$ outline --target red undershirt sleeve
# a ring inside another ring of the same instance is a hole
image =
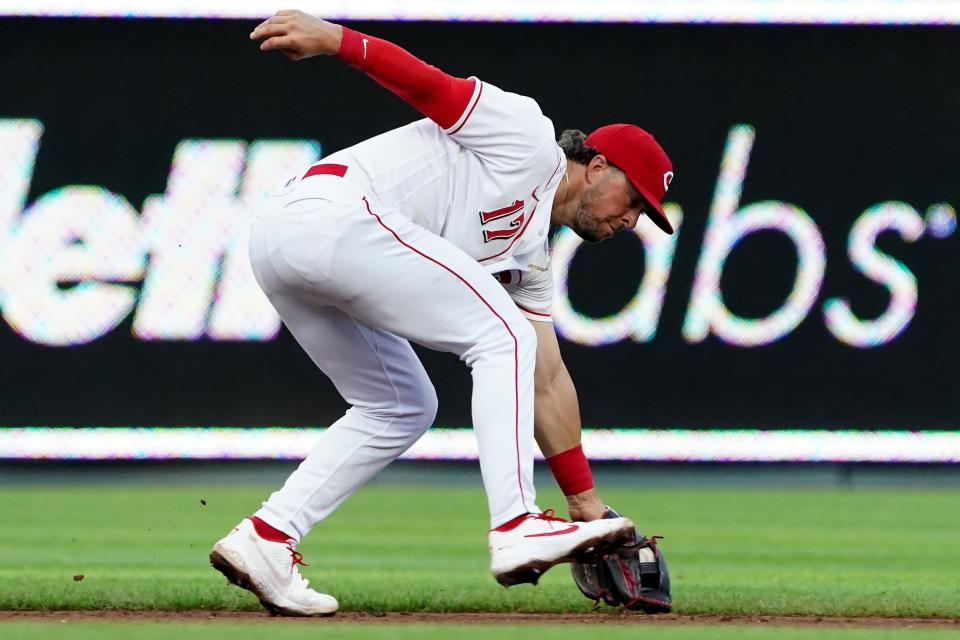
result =
[[[475,89],[475,80],[454,77],[426,63],[395,44],[343,27],[343,35],[337,58],[363,71],[375,81],[403,99],[442,128],[447,129],[454,125],[462,115],[470,101]]]

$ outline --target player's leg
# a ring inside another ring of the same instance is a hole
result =
[[[371,328],[340,310],[299,299],[293,292],[274,289],[269,298],[293,336],[316,364],[331,380],[351,408],[319,437],[306,458],[280,489],[271,495],[256,515],[274,527],[299,540],[386,465],[407,450],[432,424],[436,413],[437,399],[431,382],[408,342],[383,330]]]
[[[310,589],[298,570],[299,554],[294,550],[299,539],[366,481],[415,442],[432,423],[436,410],[436,395],[424,369],[407,341],[380,329],[371,328],[337,309],[309,300],[300,287],[288,285],[279,278],[268,256],[268,235],[262,224],[251,235],[251,257],[256,277],[289,330],[322,371],[327,374],[351,407],[344,416],[322,434],[304,461],[280,489],[271,496],[253,518],[247,518],[215,545],[210,562],[234,583],[253,592],[269,610],[286,615],[326,615],[338,609],[336,598]]]

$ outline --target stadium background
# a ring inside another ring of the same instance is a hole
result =
[[[442,400],[436,428],[344,504],[300,545],[311,584],[340,598],[336,627],[312,619],[310,632],[348,638],[487,637],[492,622],[499,638],[529,637],[534,626],[557,639],[595,633],[598,621],[609,638],[637,636],[636,622],[662,638],[766,638],[953,637],[959,618],[960,423],[957,410],[956,212],[960,0],[595,0],[363,0],[305,0],[300,7],[394,41],[454,74],[471,75],[535,97],[559,129],[632,120],[657,134],[677,164],[667,206],[679,232],[669,240],[643,221],[638,234],[586,248],[564,233],[555,236],[556,326],[580,394],[588,453],[601,497],[662,541],[673,579],[674,615],[652,618],[609,607],[592,608],[559,567],[533,587],[502,589],[490,577],[483,533],[489,524],[468,410],[469,374],[454,357],[420,350]],[[283,330],[251,281],[244,247],[247,222],[277,183],[315,158],[418,117],[410,108],[357,72],[328,59],[292,64],[280,55],[261,55],[246,36],[256,20],[281,7],[268,0],[0,0],[0,568],[0,637],[222,637],[303,636],[304,629],[267,616],[252,594],[229,586],[208,565],[209,546],[280,484],[344,404]],[[537,503],[562,510],[564,500],[544,464],[536,465]]]
[[[945,461],[956,460],[958,345],[950,330],[959,320],[955,293],[958,118],[960,92],[951,74],[960,59],[952,26],[528,23],[351,21],[351,25],[394,41],[454,74],[471,75],[536,98],[557,128],[590,129],[611,121],[635,121],[655,133],[672,155],[677,174],[667,199],[682,222],[672,244],[641,224],[646,243],[627,235],[596,247],[575,247],[565,235],[556,321],[565,358],[578,386],[584,422],[590,428],[942,431],[954,448]],[[416,118],[416,113],[361,74],[327,59],[291,64],[281,56],[261,55],[246,38],[250,21],[9,17],[0,22],[0,131],[4,131],[0,268],[2,427],[91,427],[326,426],[345,408],[334,390],[266,311],[244,265],[245,222],[272,186],[310,160]],[[438,427],[469,427],[469,372],[454,357],[420,350],[441,398]],[[763,220],[749,233],[720,220],[734,213]],[[5,434],[6,457],[30,457],[17,447],[23,429]],[[729,249],[710,259],[705,237],[709,226]]]

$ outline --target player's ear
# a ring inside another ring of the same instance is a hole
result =
[[[609,164],[605,156],[598,154],[592,158],[587,165],[584,178],[588,185],[592,184],[599,180],[604,174],[609,166]]]

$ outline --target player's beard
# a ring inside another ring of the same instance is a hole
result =
[[[602,222],[597,219],[594,213],[594,204],[596,200],[596,186],[591,186],[584,191],[570,227],[574,232],[584,240],[591,243],[597,243],[610,236],[602,232]]]

